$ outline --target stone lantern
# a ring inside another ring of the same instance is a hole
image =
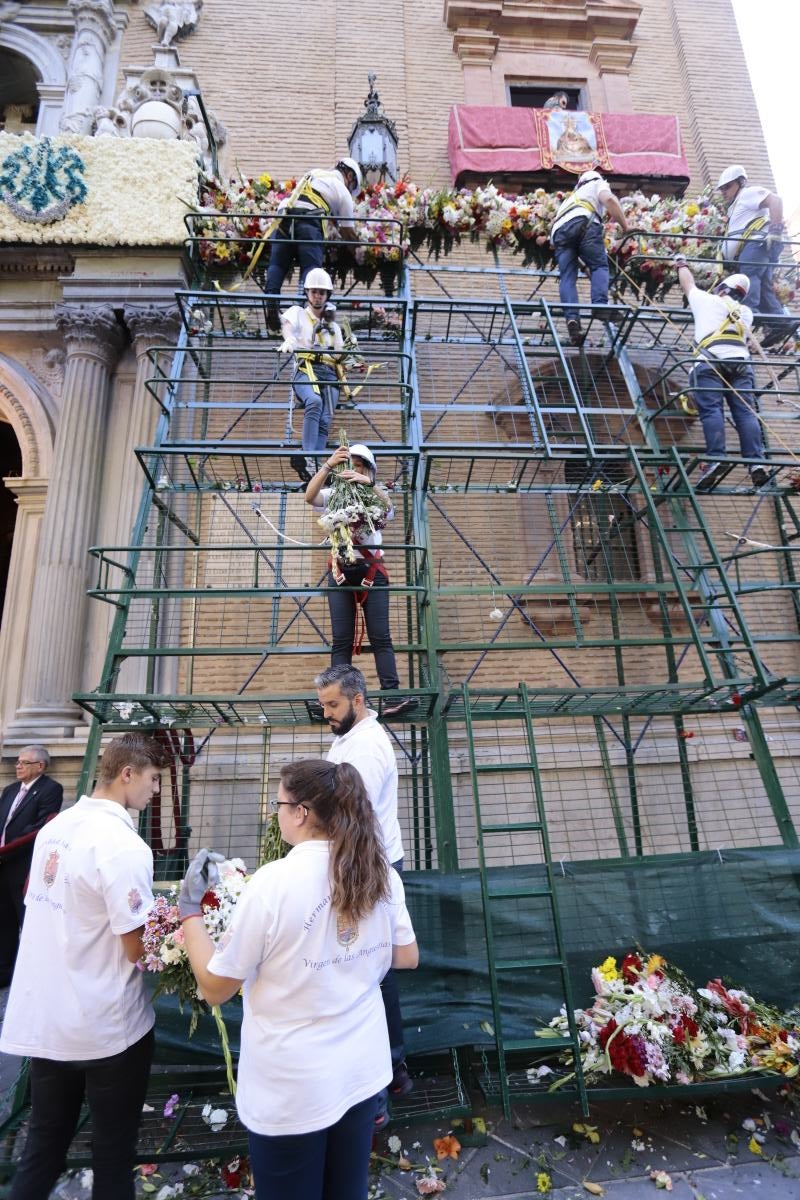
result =
[[[395,123],[382,112],[379,95],[375,87],[376,75],[372,73],[368,74],[369,92],[365,102],[365,111],[356,119],[348,141],[350,154],[362,167],[365,181],[373,182],[380,180],[395,182],[397,178],[397,154],[398,138]]]

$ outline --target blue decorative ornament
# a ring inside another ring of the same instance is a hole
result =
[[[47,224],[63,219],[72,207],[85,199],[88,190],[83,178],[85,163],[75,151],[67,147],[55,147],[50,138],[41,138],[34,143],[26,142],[6,157],[0,169],[0,197],[20,220],[31,223]]]

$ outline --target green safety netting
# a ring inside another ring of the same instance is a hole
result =
[[[725,978],[783,1009],[798,1003],[800,991],[800,850],[754,849],[653,857],[642,859],[558,863],[557,900],[568,955],[574,1003],[580,1007],[592,999],[590,969],[608,955],[620,956],[637,943],[672,960],[700,987],[713,977]],[[419,970],[399,973],[408,1054],[423,1054],[453,1047],[494,1044],[490,1033],[480,1027],[492,1017],[479,872],[469,869],[458,873],[410,872],[404,876],[408,904],[422,950]],[[542,898],[508,900],[494,910],[496,956],[543,955],[554,952],[551,923]],[[538,971],[527,979],[501,980],[505,1036],[522,1036],[534,1021],[545,1025],[558,1011],[563,1000],[557,971]],[[188,1039],[188,1014],[181,1015],[171,997],[157,1000],[159,1057],[174,1062],[221,1056],[212,1020],[201,1020],[193,1039]],[[542,867],[500,868],[495,874],[509,887],[545,881]],[[233,1049],[237,1051],[241,1009],[238,999],[223,1009]]]

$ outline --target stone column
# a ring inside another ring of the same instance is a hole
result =
[[[95,109],[99,106],[102,95],[106,54],[116,35],[112,0],[68,0],[68,7],[74,18],[75,32],[67,72],[68,80],[63,114],[59,125],[62,131],[89,135],[92,131]]]
[[[41,525],[49,481],[45,478],[16,478],[4,478],[3,483],[17,498],[17,512],[0,639],[0,661],[3,665],[0,681],[0,710],[5,714],[14,714],[20,702],[24,660],[30,620],[31,604]]]
[[[64,337],[67,350],[62,409],[56,435],[52,472],[42,526],[30,616],[31,640],[23,668],[22,702],[10,731],[28,736],[70,736],[82,714],[69,698],[79,685],[84,648],[88,569],[87,550],[94,532],[99,485],[103,466],[103,451],[110,376],[122,343],[122,332],[111,308],[104,305],[59,304],[55,310],[56,323]]]
[[[150,303],[145,305],[124,305],[124,320],[132,336],[137,362],[133,397],[129,409],[127,427],[122,439],[123,457],[120,465],[119,496],[118,543],[124,544],[130,541],[134,521],[139,508],[144,482],[144,476],[133,452],[137,446],[150,444],[153,438],[160,410],[154,397],[146,387],[146,382],[155,372],[148,352],[155,347],[175,345],[180,327],[180,312],[175,304]]]

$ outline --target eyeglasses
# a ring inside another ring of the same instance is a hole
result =
[[[287,806],[295,808],[300,807],[304,809],[308,812],[307,806],[298,802],[294,802],[280,801],[276,799],[270,799],[268,802],[268,811],[272,814],[276,814],[280,806]]]
[[[32,760],[16,759],[16,765],[40,765],[41,760]]]

